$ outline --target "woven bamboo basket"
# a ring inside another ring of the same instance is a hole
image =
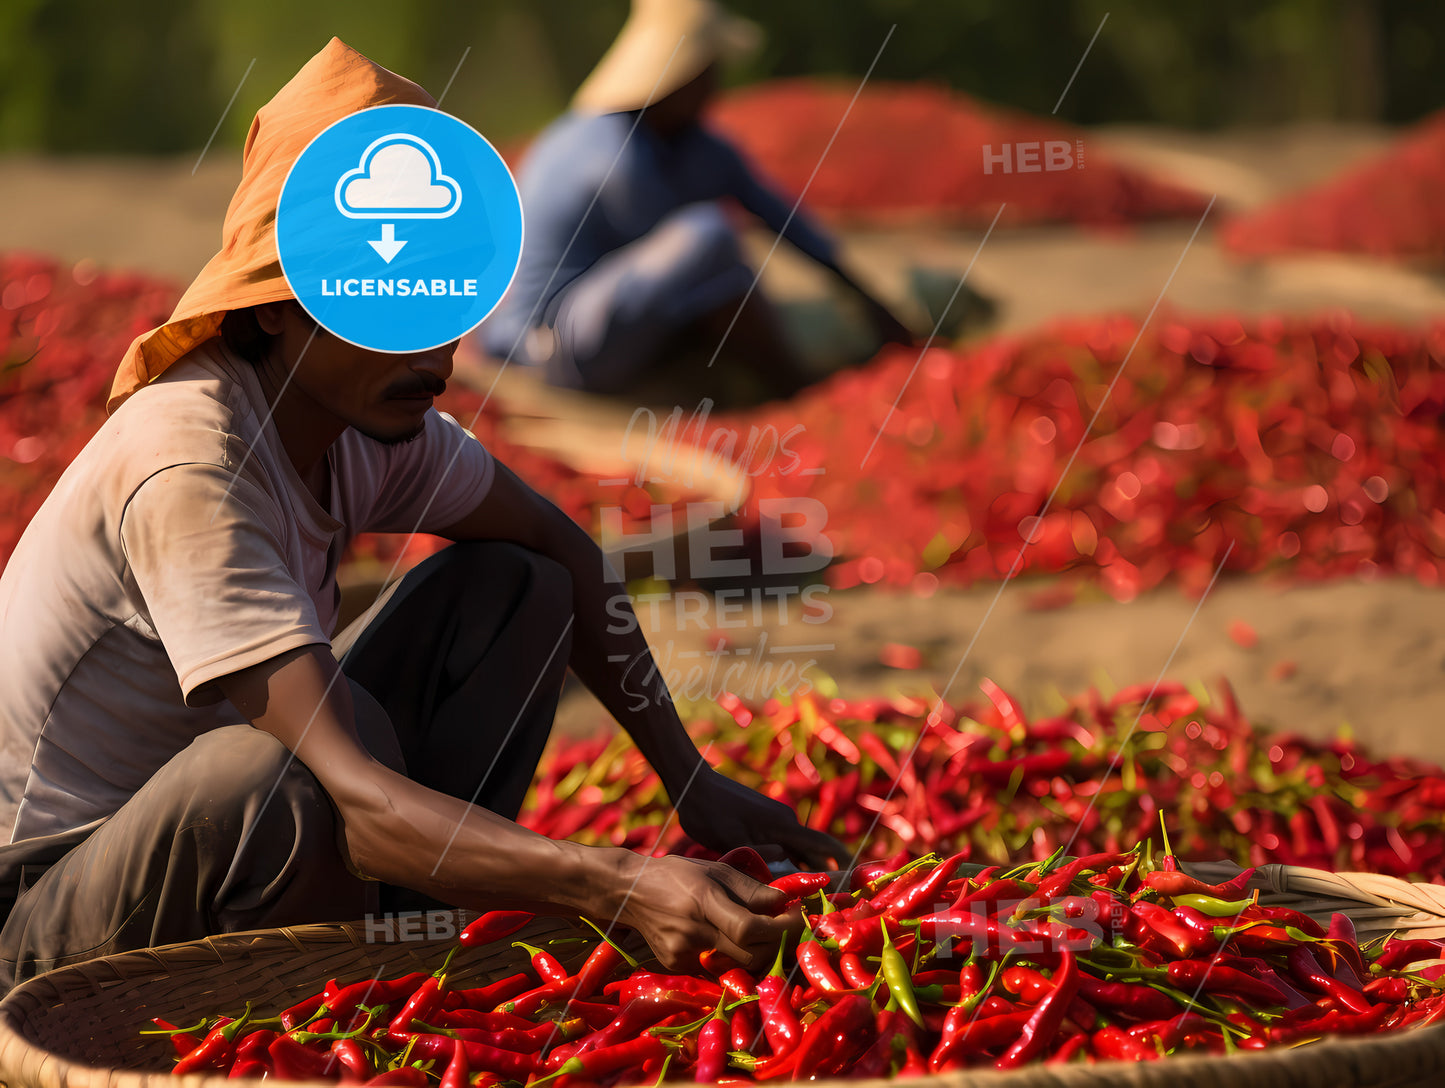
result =
[[[214,1075],[171,1076],[171,1048],[165,1036],[140,1036],[152,1016],[183,1024],[217,1012],[237,1012],[250,1000],[257,1015],[271,1015],[320,989],[331,976],[346,980],[435,969],[470,915],[450,913],[428,916],[433,936],[420,938],[394,924],[383,930],[376,924],[313,925],[230,935],[96,959],[46,973],[17,986],[0,1004],[0,1083],[11,1088],[223,1088],[245,1083]],[[1006,1074],[978,1071],[906,1081],[837,1082],[874,1088],[1166,1088],[1383,1088],[1445,1084],[1445,1025],[1226,1057],[1183,1057],[1152,1063],[1030,1068]],[[457,987],[476,986],[522,969],[526,955],[506,942],[459,951],[448,974]],[[514,938],[533,942],[591,933],[561,920],[539,919]],[[586,948],[579,943],[577,952],[558,956],[575,968]],[[1373,903],[1355,901],[1357,908],[1379,910]]]

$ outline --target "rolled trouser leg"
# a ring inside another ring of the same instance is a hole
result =
[[[460,541],[414,567],[342,659],[343,671],[373,695],[394,725],[409,778],[512,819],[518,812],[549,734],[571,650],[572,581],[565,567],[517,544]]]
[[[18,898],[0,934],[0,968],[17,981],[44,970],[101,955],[253,928],[359,918],[375,908],[375,886],[353,875],[341,859],[334,808],[312,774],[274,737],[245,724],[208,731],[168,762],[123,807],[50,867]]]

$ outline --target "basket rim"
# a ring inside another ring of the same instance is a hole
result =
[[[1186,1055],[1154,1063],[1103,1062],[1092,1065],[1033,1066],[1003,1074],[984,1068],[922,1078],[824,1082],[860,1088],[1030,1088],[1101,1088],[1105,1085],[1123,1085],[1129,1088],[1180,1088],[1197,1074],[1203,1083],[1230,1083],[1273,1088],[1278,1085],[1332,1083],[1345,1068],[1393,1070],[1385,1084],[1414,1083],[1394,1075],[1438,1074],[1445,1069],[1445,1022],[1391,1033],[1333,1038],[1300,1048],[1282,1047],[1230,1055]],[[246,931],[117,954],[55,969],[25,981],[0,1000],[0,1080],[13,1088],[101,1088],[209,1088],[262,1083],[197,1072],[178,1079],[171,1073],[103,1068],[63,1057],[29,1041],[23,1031],[27,1016],[55,1006],[67,980],[77,978],[99,993],[114,984],[162,982],[168,972],[167,962],[183,955],[192,969],[212,955],[220,968],[237,954],[287,955],[320,945],[363,945],[358,923],[348,921]],[[409,941],[419,953],[455,944],[454,936]],[[567,929],[574,925],[564,918],[539,918],[539,929]],[[335,1088],[327,1082],[293,1081],[301,1088]]]

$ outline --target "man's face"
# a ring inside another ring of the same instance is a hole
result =
[[[395,354],[366,350],[319,329],[297,302],[286,302],[257,307],[256,317],[264,330],[275,337],[269,359],[265,363],[275,388],[295,369],[289,385],[320,408],[366,436],[385,443],[398,443],[417,437],[424,428],[425,415],[446,386],[458,341],[421,353]]]

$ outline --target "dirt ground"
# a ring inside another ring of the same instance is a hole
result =
[[[796,605],[787,623],[747,616],[718,672],[735,662],[791,659],[812,678],[827,673],[846,696],[947,686],[952,699],[975,698],[978,678],[988,675],[1042,710],[1056,691],[1072,693],[1093,682],[1150,682],[1169,662],[1168,677],[1211,682],[1227,674],[1252,718],[1313,735],[1329,736],[1344,722],[1375,749],[1445,761],[1445,593],[1395,579],[1281,587],[1249,579],[1222,582],[1194,616],[1197,601],[1166,589],[1125,604],[1099,599],[1048,612],[1029,609],[1038,583],[1010,585],[984,623],[998,587],[938,592],[928,599],[873,591],[832,592],[827,623],[804,625]],[[234,149],[214,148],[193,175],[194,159],[158,161],[0,159],[0,246],[164,274],[185,283],[218,246],[221,219],[240,168]],[[1063,315],[1115,311],[1145,312],[1153,304],[1190,237],[1192,222],[1113,233],[1037,228],[995,234],[980,253],[970,284],[1001,304],[995,330],[1024,330]],[[1207,222],[1169,289],[1164,306],[1173,310],[1308,313],[1344,306],[1362,317],[1416,324],[1445,314],[1445,280],[1427,271],[1346,258],[1295,259],[1240,266],[1218,250]],[[1215,135],[1116,128],[1089,133],[1094,146],[1220,196],[1216,216],[1315,181],[1384,146],[1391,134],[1380,129],[1313,127]],[[497,379],[496,394],[519,414],[512,438],[560,448],[583,461],[621,457],[626,407],[556,394],[512,368]],[[961,273],[978,246],[981,232],[913,229],[845,232],[846,253],[880,292],[903,307],[903,273],[913,264]],[[687,688],[690,670],[707,665],[705,632],[661,610],[647,631],[664,666]],[[818,300],[828,289],[815,270],[781,247],[765,271],[763,285],[781,300]],[[603,714],[583,691],[566,693],[558,724],[567,733],[593,729]],[[905,674],[878,661],[886,643],[904,643],[922,650],[922,670]],[[1256,628],[1259,645],[1246,651],[1226,634],[1236,618]],[[489,387],[497,373],[467,357],[457,377]],[[760,260],[770,242],[756,237],[748,243]]]

